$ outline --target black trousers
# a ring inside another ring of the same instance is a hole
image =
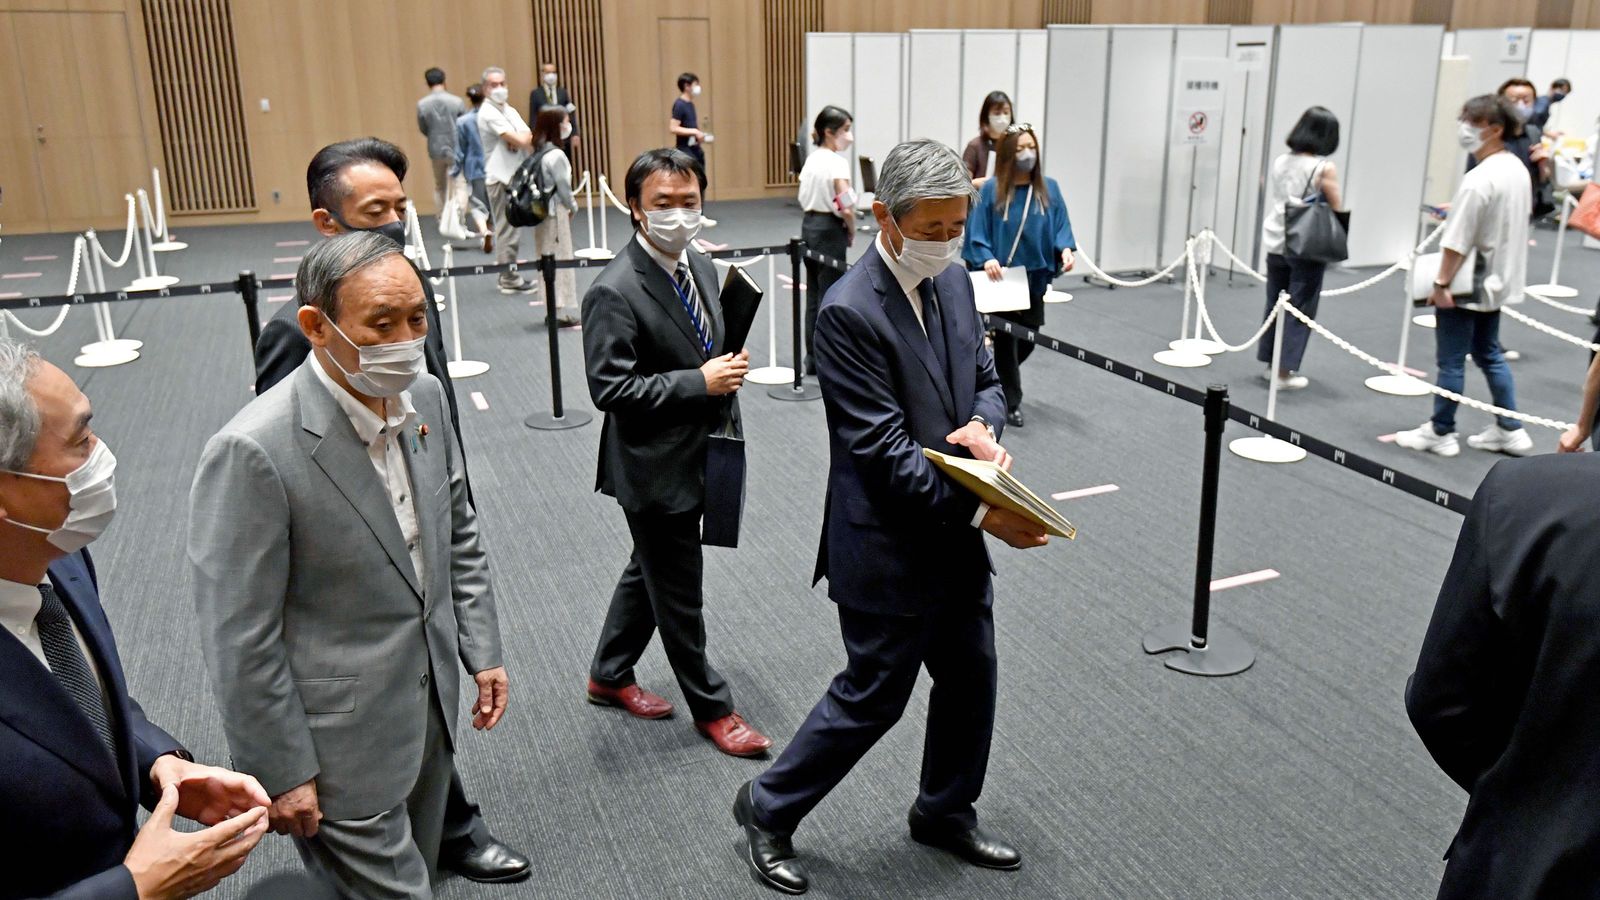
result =
[[[805,374],[816,375],[813,344],[818,310],[827,291],[844,274],[840,270],[808,260],[805,263],[807,280],[803,330],[805,351]],[[832,214],[806,211],[802,223],[801,236],[809,249],[841,261],[846,261],[850,236],[842,219]]]
[[[997,373],[1004,391],[1008,413],[1019,410],[1023,395],[1019,365],[1032,354],[1035,344],[998,331],[993,333],[993,351]],[[1054,278],[1052,270],[1028,270],[1030,305],[1028,309],[994,314],[997,318],[1002,318],[1035,330],[1043,327],[1045,318],[1043,298]]]
[[[1269,253],[1266,258],[1267,278],[1267,313],[1276,304],[1280,291],[1288,291],[1292,305],[1313,319],[1316,315],[1326,267],[1326,263]],[[1292,372],[1299,370],[1307,347],[1310,331],[1295,318],[1285,315],[1282,320],[1284,329],[1280,368]],[[1276,322],[1273,327],[1267,331],[1258,344],[1258,361],[1271,364]]]
[[[712,721],[734,712],[730,688],[706,658],[706,636],[702,612],[703,561],[699,527],[701,512],[697,511],[675,514],[626,513],[634,544],[632,555],[615,589],[591,667],[591,678],[604,686],[619,687],[635,683],[634,667],[658,629],[669,661],[695,721]]]
[[[491,836],[478,806],[467,798],[458,770],[453,767],[447,795],[441,845],[444,850],[454,849],[466,844],[477,846],[486,843]],[[472,690],[472,696],[476,697],[476,686]]]
[[[849,660],[774,765],[756,779],[751,793],[758,823],[772,830],[789,834],[902,716],[921,668],[926,665],[932,682],[916,808],[940,827],[961,832],[976,825],[975,803],[982,792],[994,726],[997,676],[992,609],[986,598],[951,603],[937,613],[919,616],[886,616],[839,606],[840,628]]]

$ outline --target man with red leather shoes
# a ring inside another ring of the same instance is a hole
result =
[[[614,591],[592,665],[586,696],[594,704],[620,707],[638,718],[657,719],[672,715],[671,703],[637,685],[633,669],[657,629],[698,731],[723,752],[738,757],[761,756],[772,744],[735,712],[728,684],[707,659],[702,608],[702,517],[707,514],[707,479],[718,474],[719,456],[708,462],[713,433],[739,429],[737,393],[748,367],[748,352],[722,347],[725,325],[713,263],[687,247],[699,229],[706,177],[698,161],[680,151],[665,149],[641,153],[627,173],[624,191],[637,233],[595,281],[583,300],[585,362],[591,397],[605,418],[600,439],[597,490],[616,498],[626,516],[633,543],[632,556]]]

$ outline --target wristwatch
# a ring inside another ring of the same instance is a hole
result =
[[[1450,282],[1440,282],[1436,281],[1432,284],[1435,288],[1448,290],[1450,286]]]
[[[969,421],[978,423],[984,427],[992,440],[997,440],[994,428],[980,415],[973,415]]]

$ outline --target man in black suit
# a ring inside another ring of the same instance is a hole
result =
[[[90,403],[64,372],[8,339],[0,338],[0,667],[0,789],[6,813],[0,817],[0,847],[7,862],[0,880],[0,897],[49,897],[90,900],[187,897],[208,889],[238,870],[266,832],[269,800],[256,778],[195,762],[179,742],[149,720],[128,691],[111,626],[99,601],[97,577],[86,546],[108,526],[115,512],[114,456],[89,428]],[[174,814],[210,827],[187,834],[172,829]],[[141,804],[153,813],[142,828],[135,816]]]
[[[349,231],[377,231],[404,247],[406,242],[405,213],[409,201],[402,185],[409,162],[398,146],[374,137],[337,142],[320,149],[307,168],[307,184],[313,224],[325,238]],[[453,772],[449,788],[439,866],[476,882],[498,883],[522,880],[532,872],[529,858],[492,836],[477,805],[468,800],[458,772]],[[285,302],[263,328],[255,349],[258,397],[299,368],[312,348],[298,322],[299,305]],[[428,324],[424,350],[427,371],[442,383],[452,426],[461,444],[457,401],[448,371],[437,307],[429,279],[420,278],[426,298],[425,308]]]
[[[570,136],[558,143],[571,162],[581,142],[580,125],[568,87],[560,80],[555,62],[546,62],[541,65],[541,82],[530,94],[528,121],[535,120],[542,108],[554,107],[566,110],[571,128]]]
[[[591,703],[621,707],[636,717],[654,719],[671,715],[671,703],[637,685],[633,668],[657,629],[698,731],[728,755],[748,756],[763,754],[772,744],[736,712],[727,683],[706,658],[702,600],[701,518],[706,506],[706,479],[727,473],[707,472],[708,446],[714,431],[740,428],[736,394],[748,369],[748,351],[729,352],[722,344],[725,326],[713,262],[687,248],[699,229],[705,176],[697,161],[678,150],[662,149],[641,153],[627,172],[624,191],[637,235],[599,275],[583,299],[585,361],[591,398],[605,416],[601,434],[596,489],[615,498],[624,511],[634,543],[631,558],[614,592],[592,664],[587,693]]]
[[[994,721],[997,677],[987,532],[1020,549],[1045,544],[1044,532],[1012,512],[989,508],[938,470],[921,452],[924,447],[1010,467],[1011,458],[997,441],[1006,414],[1004,397],[966,273],[956,262],[974,192],[963,162],[952,150],[934,141],[916,140],[894,147],[884,161],[873,210],[881,230],[874,247],[828,292],[819,309],[815,351],[831,441],[829,477],[815,581],[827,576],[849,661],[774,765],[736,793],[733,817],[746,830],[746,860],[762,883],[788,893],[804,893],[809,881],[792,848],[792,834],[805,817],[902,715],[923,665],[933,679],[918,796],[908,814],[911,836],[984,868],[1015,869],[1021,853],[979,828],[974,805],[982,790]]]
[[[1600,522],[1600,453],[1540,456],[1497,464],[1481,484],[1468,511],[1405,697],[1413,726],[1442,770],[1470,794],[1463,819],[1449,850],[1439,898],[1592,898],[1600,896],[1600,816],[1595,815],[1600,779],[1600,596],[1592,571]]]

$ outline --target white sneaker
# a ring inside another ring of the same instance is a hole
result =
[[[1275,379],[1279,390],[1298,390],[1307,387],[1310,379],[1302,375],[1292,374],[1286,378]],[[1274,381],[1274,374],[1270,367],[1261,374],[1262,379],[1270,384]]]
[[[1517,361],[1522,358],[1522,354],[1516,350],[1503,350],[1502,353],[1503,359],[1509,362]]]
[[[1534,446],[1532,439],[1525,428],[1506,430],[1493,423],[1481,433],[1467,437],[1467,443],[1470,447],[1491,452],[1499,452],[1518,457],[1525,456],[1533,450]]]
[[[1429,421],[1412,430],[1398,432],[1395,436],[1395,441],[1400,447],[1425,452],[1429,452],[1445,457],[1456,457],[1459,453],[1459,444],[1457,434],[1453,432],[1446,435],[1438,435]]]

